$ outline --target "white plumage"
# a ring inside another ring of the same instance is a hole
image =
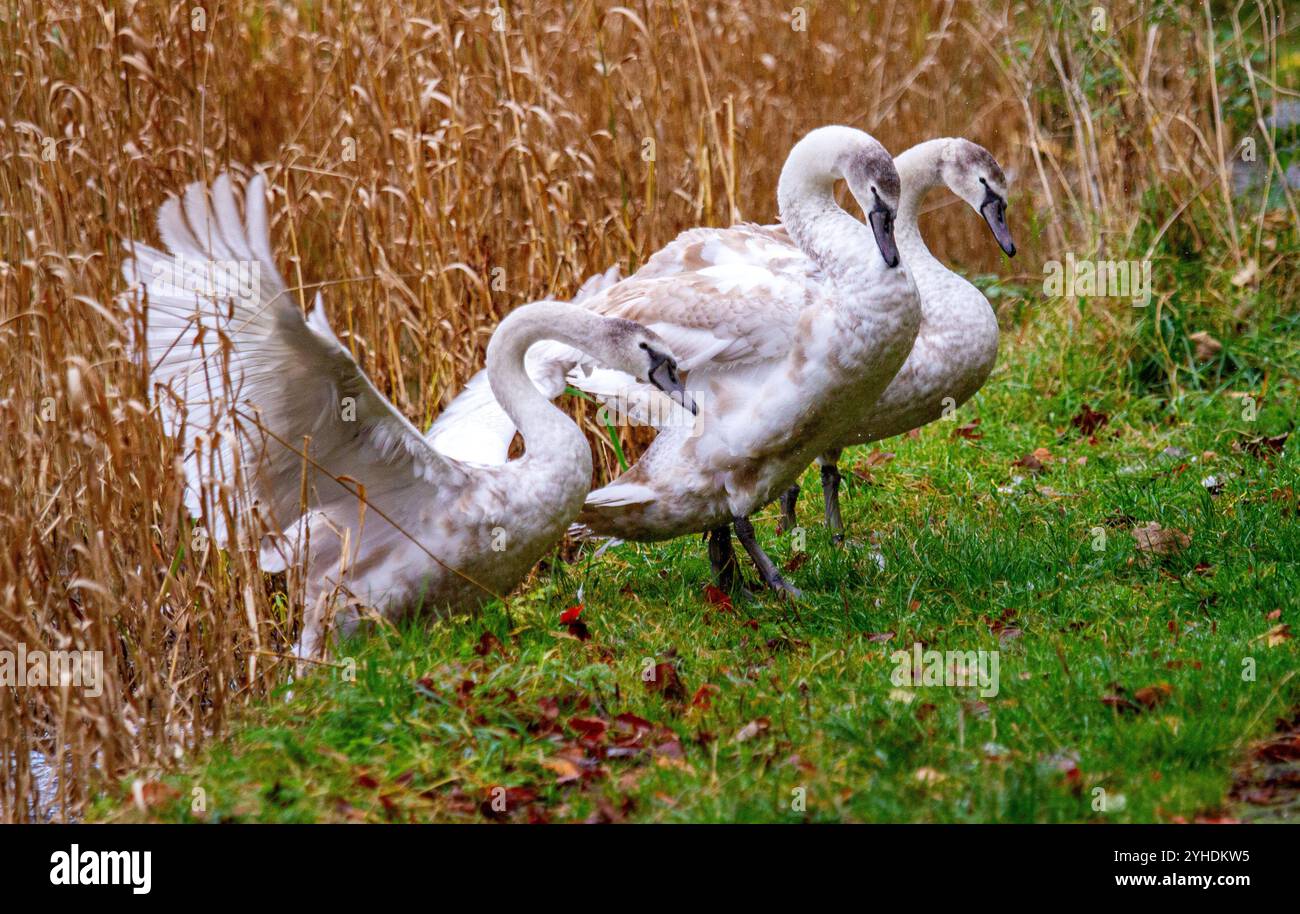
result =
[[[922,317],[919,333],[906,362],[878,400],[859,407],[851,427],[817,462],[821,465],[826,519],[838,538],[843,534],[837,494],[840,478],[836,465],[843,447],[880,440],[918,428],[953,412],[981,388],[994,366],[998,347],[998,324],[993,309],[983,293],[932,255],[919,232],[918,216],[925,194],[944,185],[984,217],[1006,255],[1014,256],[1015,248],[1005,221],[1007,180],[997,160],[982,146],[960,138],[943,138],[920,143],[894,158],[903,185],[896,228],[899,253],[912,272],[920,297]],[[783,525],[792,528],[796,523],[794,507],[798,489],[793,487],[782,497]]]
[[[335,336],[319,302],[305,319],[270,255],[263,179],[250,180],[242,220],[228,174],[220,176],[209,194],[197,183],[159,209],[159,231],[171,255],[138,243],[123,268],[133,296],[143,290],[147,331],[138,346],[147,360],[165,429],[181,439],[187,483],[186,504],[218,540],[232,547],[261,545],[265,567],[305,562],[307,618],[300,650],[307,655],[320,648],[332,609],[345,607],[338,624],[345,630],[354,626],[364,605],[394,617],[424,609],[471,608],[511,590],[561,536],[588,492],[592,467],[589,449],[578,427],[538,393],[523,369],[525,353],[537,340],[555,340],[646,381],[655,365],[674,362],[662,339],[629,321],[607,318],[568,304],[541,302],[521,307],[504,320],[489,343],[487,381],[508,422],[523,435],[528,452],[518,460],[487,468],[462,463],[439,452],[381,395]]]
[[[636,320],[660,334],[677,354],[702,416],[688,425],[677,413],[634,467],[606,487],[590,494],[580,518],[580,529],[598,535],[638,540],[663,539],[705,530],[720,541],[733,521],[766,583],[788,589],[754,539],[746,517],[786,489],[810,461],[849,431],[845,416],[877,398],[909,352],[919,324],[918,296],[909,274],[885,253],[893,244],[889,228],[898,192],[897,174],[887,153],[870,135],[842,126],[816,129],[796,145],[783,168],[778,194],[783,226],[736,225],[728,229],[691,229],[656,254],[633,276],[583,301],[589,310]],[[562,379],[584,388],[586,364],[556,351],[530,362],[530,373],[544,392],[560,392]],[[870,229],[835,203],[832,188],[843,177],[870,218]],[[721,576],[730,547],[719,541],[711,552]],[[477,401],[480,416],[493,408],[484,400]]]

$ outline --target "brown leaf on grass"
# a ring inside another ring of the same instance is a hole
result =
[[[734,607],[731,598],[727,593],[711,583],[705,586],[705,598],[708,603],[721,609],[727,612],[734,612]]]
[[[953,430],[950,437],[954,439],[961,438],[974,441],[978,441],[984,437],[984,433],[978,430],[981,420],[978,417],[969,423],[959,426]]]
[[[897,634],[893,631],[885,631],[883,632],[866,633],[865,637],[869,642],[876,643],[885,643],[893,639]]]
[[[1088,404],[1084,403],[1077,414],[1071,420],[1071,425],[1075,428],[1084,436],[1091,436],[1099,429],[1108,424],[1109,417],[1107,413],[1093,410]]]
[[[738,743],[747,741],[767,731],[770,726],[770,719],[767,717],[759,717],[744,725],[734,736],[733,741]]]
[[[1222,343],[1205,331],[1199,331],[1188,335],[1188,340],[1194,344],[1195,350],[1195,357],[1198,362],[1209,362],[1222,351]]]
[[[1174,528],[1163,528],[1160,524],[1153,522],[1144,526],[1134,528],[1131,533],[1136,542],[1139,552],[1157,555],[1172,555],[1182,551],[1191,543],[1191,536]]]
[[[1134,694],[1135,700],[1149,711],[1168,700],[1173,695],[1173,688],[1168,682],[1160,682],[1153,685],[1138,689]]]
[[[1046,468],[1044,464],[1032,455],[1026,455],[1014,461],[1010,466],[1025,470],[1032,474],[1040,474],[1044,472]]]
[[[1263,436],[1255,438],[1239,440],[1232,445],[1234,451],[1247,454],[1258,459],[1269,459],[1272,455],[1281,453],[1289,436],[1289,432],[1274,436]]]
[[[614,807],[612,803],[605,796],[597,796],[596,801],[596,809],[584,820],[585,824],[597,825],[608,824],[616,824],[624,821],[625,815],[620,809]]]
[[[486,789],[484,798],[479,805],[479,811],[486,818],[496,821],[505,821],[514,813],[525,809],[538,799],[537,792],[530,786],[514,786],[508,787],[494,786]]]
[[[1293,637],[1288,623],[1283,623],[1273,627],[1267,632],[1255,639],[1257,641],[1263,641],[1268,648],[1278,647]]]
[[[864,458],[858,461],[852,468],[852,473],[868,483],[874,482],[871,468],[883,466],[896,457],[895,453],[874,449]]]
[[[717,686],[709,683],[705,683],[698,688],[691,700],[691,706],[706,710],[711,708],[712,696],[716,694],[720,691]]]
[[[1132,701],[1122,695],[1115,693],[1101,697],[1101,702],[1105,705],[1114,709],[1122,713],[1136,713],[1141,710],[1139,706]]]
[[[502,643],[498,637],[493,633],[489,631],[484,631],[481,635],[478,643],[473,650],[478,656],[485,657],[491,653],[495,652],[503,656],[507,655]]]
[[[1289,735],[1280,738],[1276,738],[1262,744],[1255,748],[1254,753],[1261,760],[1272,763],[1280,763],[1296,761],[1300,761],[1300,736],[1294,735]]]
[[[582,777],[582,770],[576,762],[562,756],[543,760],[541,764],[556,774],[556,785],[563,785],[578,782]]]
[[[686,697],[686,689],[675,668],[671,663],[661,662],[655,665],[648,678],[644,679],[647,689],[671,701],[684,701]]]
[[[1054,459],[1047,448],[1041,447],[1013,462],[1012,466],[1024,469],[1033,474],[1042,474]]]
[[[573,717],[568,722],[569,728],[578,733],[583,740],[591,742],[597,742],[602,738],[609,725],[606,722],[598,718]]]
[[[784,570],[790,573],[797,572],[807,561],[810,555],[805,551],[801,551],[794,554],[784,565]]]

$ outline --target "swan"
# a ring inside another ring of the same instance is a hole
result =
[[[129,305],[143,292],[145,331],[137,346],[145,358],[166,431],[182,439],[188,510],[209,523],[218,541],[233,539],[221,518],[225,497],[250,506],[271,536],[259,538],[264,570],[283,570],[291,560],[306,562],[304,627],[297,656],[312,657],[323,648],[330,615],[337,609],[339,631],[353,631],[366,605],[393,619],[427,608],[470,609],[513,590],[543,554],[561,539],[591,486],[592,456],[581,429],[535,389],[524,368],[525,352],[538,340],[555,340],[643,381],[684,397],[672,351],[658,335],[631,321],[603,316],[570,304],[545,300],[519,307],[502,321],[489,341],[485,370],[494,396],[523,437],[527,452],[517,460],[486,467],[451,459],[436,449],[382,396],[330,328],[319,296],[305,318],[275,266],[269,243],[264,182],[260,174],[247,183],[242,221],[229,174],[222,174],[208,192],[197,182],[162,205],[158,229],[169,254],[137,242],[123,266]]]
[[[723,229],[698,228],[685,231],[621,283],[606,273],[582,305],[591,311],[638,321],[659,334],[680,357],[689,393],[705,410],[697,420],[672,411],[639,461],[615,480],[587,497],[575,529],[582,533],[626,540],[655,541],[698,532],[708,534],[710,562],[721,585],[736,584],[732,527],[767,587],[797,596],[758,544],[749,515],[784,492],[808,463],[849,432],[850,405],[876,399],[909,353],[921,320],[916,288],[894,245],[892,224],[900,186],[890,155],[869,133],[839,125],[812,130],[792,148],[777,183],[781,226],[742,224]],[[529,374],[546,396],[557,396],[568,382],[607,401],[637,385],[624,375],[560,346],[529,354]],[[463,424],[496,425],[509,432],[483,381],[475,378],[449,410],[445,425],[430,430],[433,440],[453,439]],[[843,178],[868,217],[866,226],[835,203],[833,188]],[[503,460],[510,441],[502,433],[471,456],[487,462]],[[642,411],[634,406],[625,412],[634,421]]]
[[[826,520],[836,542],[844,540],[838,495],[841,477],[837,464],[843,448],[893,437],[950,414],[980,390],[995,364],[999,335],[995,313],[982,291],[942,264],[927,248],[918,227],[919,207],[929,190],[944,185],[983,216],[1004,254],[1014,257],[1016,249],[1005,219],[1008,182],[996,158],[982,146],[962,138],[938,138],[915,145],[894,158],[902,186],[896,226],[897,246],[919,290],[922,314],[921,327],[909,357],[879,399],[859,410],[850,430],[816,461],[820,467]],[[797,483],[781,497],[783,530],[796,527],[795,507],[799,491]]]

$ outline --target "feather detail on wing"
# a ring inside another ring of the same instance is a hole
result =
[[[263,178],[256,176],[248,184],[242,221],[229,176],[223,174],[212,184],[211,200],[201,184],[189,185],[181,200],[172,198],[159,209],[159,232],[170,254],[136,243],[123,267],[130,297],[143,293],[147,329],[141,346],[167,433],[181,437],[187,482],[186,501],[192,514],[208,519],[218,540],[226,539],[224,519],[217,505],[222,495],[258,502],[275,530],[287,529],[302,513],[302,479],[305,471],[312,478],[306,501],[312,506],[355,497],[330,477],[365,480],[367,500],[416,487],[435,486],[461,472],[428,446],[413,426],[378,392],[330,328],[318,294],[311,314],[305,319],[276,268],[270,249]],[[324,474],[303,458],[303,447]]]

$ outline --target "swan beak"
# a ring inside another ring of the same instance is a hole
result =
[[[694,415],[698,415],[698,407],[694,399],[686,389],[679,376],[674,362],[670,359],[664,358],[655,365],[649,373],[648,377],[652,384],[680,406],[688,410]]]
[[[980,211],[991,230],[997,242],[1007,256],[1014,257],[1017,251],[1005,220],[1006,203],[1003,198],[990,190],[981,206]]]
[[[867,216],[881,254],[888,267],[893,268],[898,266],[900,259],[893,232],[894,212],[877,198],[876,205]]]

